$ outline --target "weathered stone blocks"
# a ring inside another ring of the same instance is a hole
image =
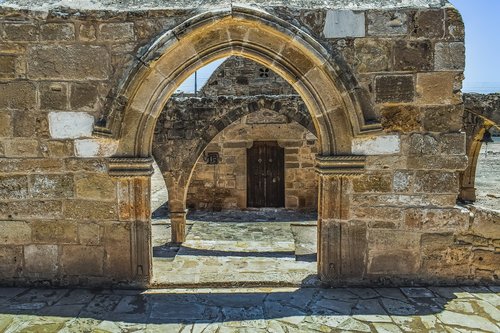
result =
[[[29,59],[28,74],[29,78],[33,79],[76,80],[108,79],[110,71],[110,57],[106,48],[101,46],[89,45],[48,45],[38,46],[34,45],[29,47],[28,55]]]
[[[465,66],[465,46],[463,42],[451,42],[449,43],[436,43],[434,52],[435,56],[434,69],[438,71],[448,71],[453,70],[460,71],[464,70]]]
[[[368,11],[367,14],[367,27],[368,35],[373,36],[381,36],[404,35],[408,34],[408,14],[402,11]]]
[[[394,49],[394,61],[395,70],[402,71],[427,71],[432,69],[433,65],[433,53],[431,41],[411,41],[401,40],[396,42]]]
[[[54,276],[57,274],[59,261],[58,260],[59,256],[58,252],[59,248],[57,245],[28,245],[24,247],[24,273],[30,276],[40,276],[46,278]]]
[[[73,23],[49,23],[41,25],[40,30],[40,34],[41,40],[52,41],[71,41],[75,39],[75,28]]]
[[[66,275],[101,276],[103,275],[104,256],[105,258],[104,248],[100,246],[67,245],[62,246],[61,265],[62,273]]]
[[[384,76],[377,76],[375,80],[375,88],[376,100],[378,103],[395,102],[413,102],[415,95],[415,84],[414,80],[413,75],[388,75]]]
[[[422,116],[419,108],[412,105],[395,105],[391,106],[386,106],[381,109],[381,123],[385,131],[390,132],[417,132],[421,130],[421,120]]]
[[[31,228],[28,222],[22,221],[0,221],[0,230],[3,230],[0,234],[0,245],[14,245],[29,244],[31,241]]]
[[[23,81],[16,81],[0,82],[0,108],[5,109],[5,108],[22,110],[35,108],[37,103],[36,94],[36,88],[33,82]]]

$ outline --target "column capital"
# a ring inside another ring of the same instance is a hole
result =
[[[139,176],[148,177],[153,174],[153,158],[125,157],[121,157],[119,158],[109,158],[108,161],[109,171],[109,175],[116,177],[141,177]]]
[[[316,155],[316,170],[319,174],[324,175],[354,175],[363,173],[365,169],[366,160],[366,156],[360,155],[338,155],[326,156]]]

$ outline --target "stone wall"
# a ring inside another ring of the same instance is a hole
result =
[[[215,137],[205,150],[203,155],[196,164],[189,188],[187,203],[188,208],[203,209],[242,209],[247,208],[247,149],[251,147],[254,141],[277,141],[279,145],[285,149],[285,208],[307,210],[317,210],[317,176],[314,169],[314,161],[317,150],[315,136],[296,122],[291,122],[285,117],[273,111],[263,110],[244,117],[229,126]],[[219,153],[220,163],[215,165],[208,164],[202,157],[211,152]]]
[[[96,5],[87,1],[63,2],[66,6],[17,0],[6,0],[0,6],[0,218],[1,222],[0,277],[2,284],[99,285],[112,284],[147,285],[151,272],[149,186],[151,145],[155,123],[177,80],[215,57],[239,54],[265,62],[298,90],[310,110],[309,125],[302,113],[287,115],[309,129],[314,122],[319,144],[319,273],[325,283],[416,282],[496,281],[498,275],[497,227],[487,246],[472,240],[472,247],[460,240],[463,233],[479,234],[466,210],[455,206],[459,190],[458,176],[466,167],[465,134],[461,132],[463,108],[460,92],[464,65],[464,27],[458,11],[439,0],[376,1],[348,2],[332,0],[325,3],[294,1],[288,8],[280,1],[251,1],[255,6],[241,7],[224,0],[192,4],[186,1],[141,3],[141,9],[130,1],[113,1]],[[214,136],[257,105],[280,112],[275,102],[258,98],[228,117],[218,117],[216,110],[202,110],[207,131],[201,145],[191,146],[180,140],[164,164],[178,166],[176,156],[187,154],[195,160]],[[170,191],[174,186],[185,185],[190,175],[171,173],[169,191],[179,208],[173,219],[176,231],[182,230],[185,202],[182,191]],[[174,138],[179,129],[168,121],[163,133]],[[195,24],[180,24],[196,16]],[[167,117],[184,117],[172,110]],[[189,102],[200,106],[205,102],[201,99]]]

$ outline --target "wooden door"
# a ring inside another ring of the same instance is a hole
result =
[[[247,150],[247,207],[284,207],[284,148],[279,147],[277,142],[269,142],[254,142],[253,147]]]

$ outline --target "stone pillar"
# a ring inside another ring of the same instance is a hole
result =
[[[352,184],[352,178],[364,172],[365,156],[317,156],[317,171],[320,177],[319,181],[318,208],[318,273],[323,283],[337,284],[343,281],[352,280],[361,280],[364,275],[366,266],[365,262],[367,242],[366,233],[366,227],[364,223],[357,223],[350,221],[350,195]]]
[[[111,158],[109,161],[109,174],[114,177],[118,177],[118,198],[119,220],[123,222],[128,222],[130,226],[130,238],[131,264],[133,279],[141,286],[146,287],[152,274],[151,219],[150,197],[151,189],[151,176],[153,172],[152,164],[153,160],[150,158]]]

